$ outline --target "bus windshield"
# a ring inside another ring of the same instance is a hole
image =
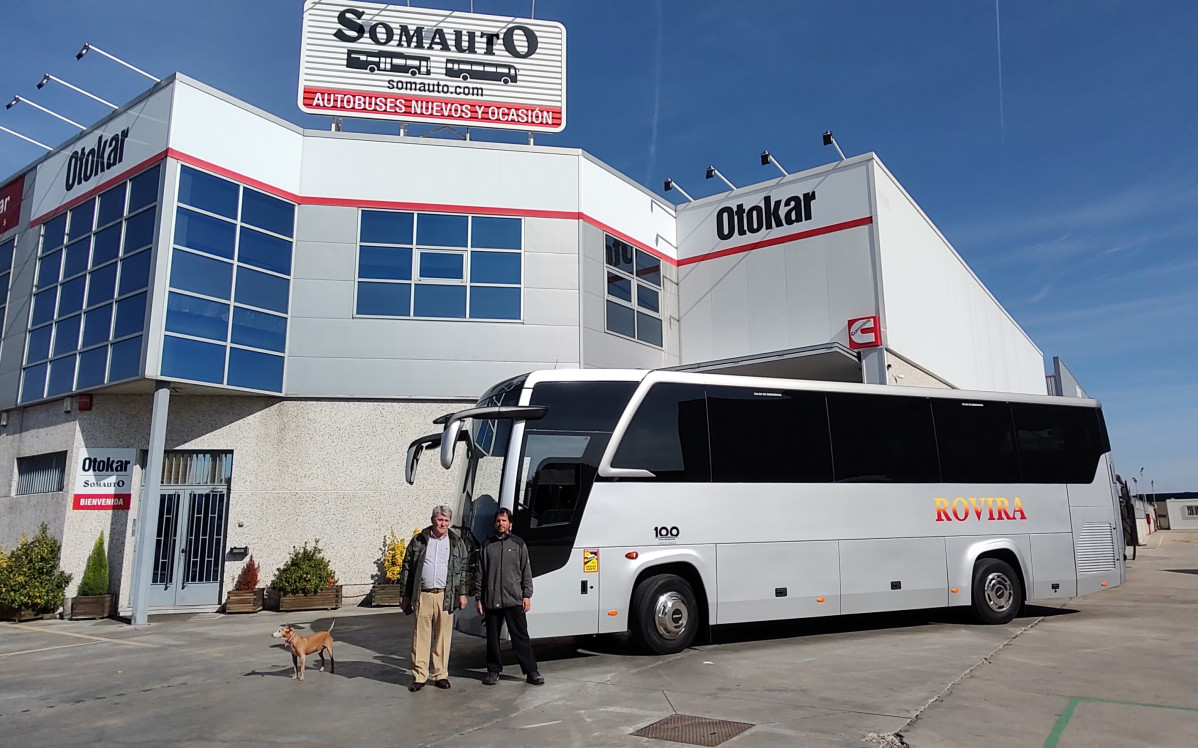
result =
[[[511,433],[512,421],[507,419],[472,420],[466,463],[460,497],[459,527],[472,533],[475,541],[481,543],[491,532],[500,494],[504,463]],[[485,394],[477,403],[477,407],[514,406],[518,402],[523,380],[504,382]]]

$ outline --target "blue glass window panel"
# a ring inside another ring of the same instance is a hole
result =
[[[281,352],[285,351],[287,327],[287,321],[285,317],[238,307],[234,309],[231,340],[235,344]]]
[[[33,309],[31,317],[30,325],[35,326],[49,321],[53,319],[55,315],[55,306],[57,298],[57,288],[53,287],[35,294],[33,304]]]
[[[119,338],[144,331],[145,319],[146,295],[144,293],[124,299],[117,303],[113,331],[113,338]]]
[[[126,182],[121,184],[107,191],[100,195],[96,226],[104,226],[109,224],[125,215]]]
[[[253,270],[246,267],[238,266],[237,273],[236,302],[269,309],[286,314],[289,306],[289,283],[287,279]]]
[[[110,364],[108,382],[114,382],[139,376],[141,367],[141,349],[142,337],[139,336],[115,343],[111,347]]]
[[[130,180],[130,190],[128,212],[131,213],[142,207],[156,202],[158,198],[158,187],[159,167],[157,165]]]
[[[47,396],[54,396],[72,391],[74,384],[76,357],[73,355],[51,361],[47,383]]]
[[[42,250],[44,251],[62,246],[65,242],[66,214],[62,213],[50,220],[44,224]]]
[[[385,246],[374,246],[362,245],[359,249],[359,258],[358,277],[372,279],[411,280],[412,270],[412,250],[408,248]]]
[[[85,313],[83,327],[82,347],[86,348],[111,339],[111,322],[113,310],[113,304],[108,304]]]
[[[165,327],[167,331],[225,342],[228,336],[229,304],[171,292],[168,297]]]
[[[177,212],[174,240],[176,244],[212,254],[232,260],[234,255],[236,225],[217,218],[200,214],[180,207]]]
[[[463,286],[416,284],[414,294],[414,316],[421,317],[452,318],[466,318],[466,288]]]
[[[228,385],[275,392],[282,392],[284,358],[279,356],[233,348],[229,352]]]
[[[522,220],[517,218],[500,218],[475,216],[471,218],[472,223],[471,246],[475,248],[518,249],[522,248]]]
[[[235,183],[197,170],[187,166],[182,166],[179,175],[178,202],[235,220],[237,217],[239,185]]]
[[[637,338],[642,341],[659,347],[662,346],[662,323],[660,318],[637,311]]]
[[[89,307],[112,300],[114,296],[117,268],[115,262],[110,264],[89,273],[89,280],[87,296],[87,306]]]
[[[660,299],[660,295],[658,291],[642,284],[637,284],[637,305],[642,308],[654,312],[659,312]]]
[[[59,287],[58,316],[64,316],[81,310],[83,305],[86,277],[81,276],[64,283]]]
[[[154,238],[154,224],[156,211],[151,209],[137,214],[127,219],[125,223],[124,254],[129,254],[152,243]]]
[[[57,283],[59,279],[63,252],[59,250],[46,255],[40,259],[38,267],[37,281],[36,286],[39,289],[48,287]]]
[[[120,224],[115,224],[95,234],[91,266],[95,267],[116,258],[119,254],[122,233]]]
[[[91,232],[94,226],[95,208],[95,202],[93,198],[72,209],[69,214],[69,222],[68,239],[76,239]]]
[[[408,212],[372,211],[364,210],[361,214],[360,241],[370,243],[399,244],[411,244],[413,236],[413,214]]]
[[[513,287],[480,287],[476,286],[471,288],[470,295],[470,317],[477,319],[497,319],[516,320],[520,319],[521,306],[520,299],[520,289]]]
[[[77,350],[79,346],[79,337],[82,315],[75,315],[59,321],[54,325],[55,329],[52,355],[57,356]]]
[[[65,250],[63,265],[63,278],[67,278],[83,272],[88,269],[91,245],[91,236],[69,243]]]
[[[242,222],[269,231],[289,237],[293,236],[294,215],[295,205],[269,195],[245,187],[243,193],[241,215]]]
[[[639,280],[661,287],[661,260],[649,254],[640,250],[636,250],[636,275]]]
[[[27,402],[39,399],[44,396],[45,384],[46,377],[48,370],[48,364],[43,363],[25,370],[24,375],[21,392],[21,402]]]
[[[84,352],[79,355],[77,380],[76,386],[80,389],[99,385],[105,383],[108,359],[108,346],[104,346]]]
[[[411,302],[411,285],[406,283],[380,283],[358,282],[357,294],[356,313],[362,315],[393,316],[410,316]]]
[[[0,273],[6,273],[11,270],[15,240],[10,240],[0,244]]]
[[[417,216],[417,243],[422,245],[460,247],[467,247],[468,216],[422,213]]]
[[[606,304],[606,330],[630,337],[635,337],[635,313],[633,309],[609,300]]]
[[[470,256],[470,279],[472,283],[520,284],[521,276],[521,255],[514,253],[484,252],[472,252]]]
[[[164,336],[161,369],[163,376],[221,384],[224,377],[225,346],[169,336]]]
[[[26,364],[44,360],[48,358],[52,331],[52,326],[48,325],[30,331],[28,338],[28,343],[26,351]]]
[[[125,258],[120,261],[120,274],[118,290],[118,296],[145,288],[148,284],[151,253],[148,249],[137,254]]]
[[[284,274],[289,275],[291,270],[292,242],[245,227],[241,227],[238,254],[238,262]]]
[[[175,248],[172,255],[172,264],[170,276],[171,287],[228,300],[231,295],[233,264],[183,251]]]
[[[421,252],[419,256],[419,274],[422,279],[441,279],[460,280],[464,279],[464,255],[455,253]]]
[[[607,295],[631,302],[632,298],[632,281],[624,276],[613,272],[608,272],[607,279]]]

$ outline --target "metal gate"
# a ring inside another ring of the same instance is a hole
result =
[[[220,601],[228,507],[228,491],[232,467],[232,454],[228,452],[165,452],[154,551],[149,606],[159,608],[218,605]]]

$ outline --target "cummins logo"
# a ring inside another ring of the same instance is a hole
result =
[[[130,131],[128,127],[110,136],[100,134],[92,147],[84,146],[70,154],[67,164],[65,179],[65,188],[68,192],[76,186],[83,184],[100,174],[120,164],[124,160],[125,143]]]
[[[716,232],[719,240],[726,240],[738,235],[744,236],[812,220],[811,204],[816,198],[815,190],[799,195],[794,195],[778,201],[767,194],[760,203],[747,208],[742,204],[721,207],[716,216]]]
[[[495,46],[498,41],[509,56],[516,58],[527,58],[535,54],[539,46],[539,40],[534,30],[524,25],[516,24],[506,27],[503,33],[485,33],[472,30],[452,30],[453,40],[452,47],[447,37],[445,29],[439,27],[427,29],[418,25],[414,28],[401,24],[396,28],[383,21],[373,23],[368,27],[360,22],[365,15],[365,11],[347,6],[338,14],[337,19],[340,27],[332,36],[343,42],[355,43],[367,36],[375,45],[403,47],[428,50],[439,49],[446,52],[454,51],[465,54],[479,54],[478,44],[482,41],[484,55],[495,55]]]

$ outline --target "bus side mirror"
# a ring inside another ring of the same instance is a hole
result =
[[[443,468],[447,469],[451,468],[454,460],[455,449],[464,421],[457,419],[450,421],[445,427],[442,437],[440,456],[440,462]]]

